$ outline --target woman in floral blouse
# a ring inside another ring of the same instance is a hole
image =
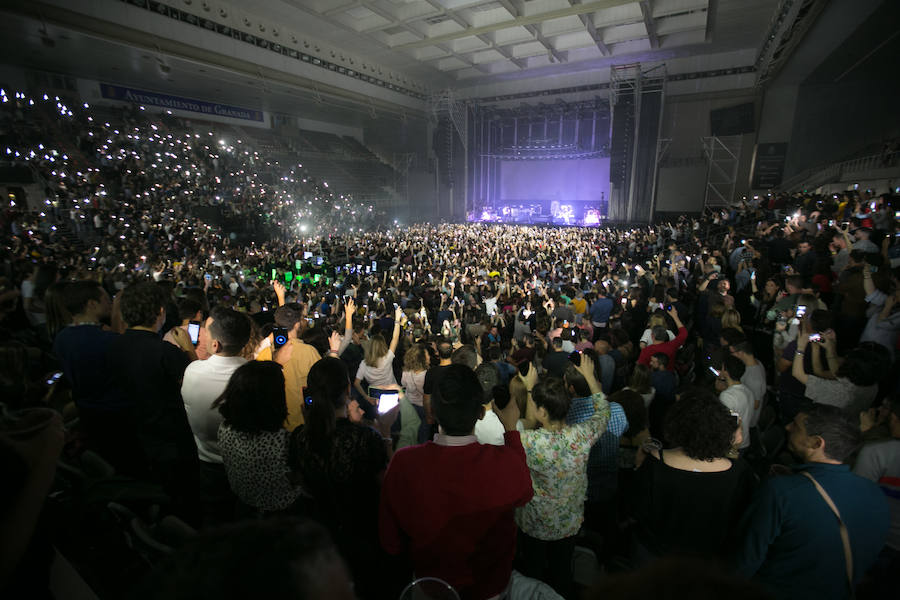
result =
[[[528,504],[516,511],[516,522],[520,530],[519,545],[521,564],[517,567],[526,575],[544,580],[565,597],[569,597],[572,579],[571,564],[575,536],[582,525],[587,487],[587,468],[589,452],[605,430],[610,414],[609,406],[602,394],[595,394],[590,398],[593,404],[591,417],[572,426],[565,425],[571,402],[563,379],[548,377],[536,383],[532,391],[532,410],[541,428],[523,432],[521,437],[533,483],[534,497]],[[580,370],[592,387],[598,387],[590,360],[584,356]]]

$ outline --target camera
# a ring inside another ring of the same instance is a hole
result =
[[[272,332],[273,336],[273,346],[275,351],[279,350],[282,347],[288,342],[288,332],[287,328],[281,327],[274,327]]]
[[[200,321],[190,321],[188,325],[187,331],[189,335],[191,343],[197,347],[199,340]]]
[[[399,404],[399,400],[400,392],[397,390],[393,390],[373,388],[369,388],[369,394],[378,401],[377,408],[378,413],[382,415],[388,412]]]
[[[576,366],[580,367],[581,363],[581,357],[582,355],[580,351],[572,351],[568,356],[569,361],[573,363]]]

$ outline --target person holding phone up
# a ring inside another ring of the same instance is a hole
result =
[[[377,405],[377,398],[371,393],[373,388],[378,389],[383,389],[389,386],[396,386],[397,382],[393,370],[393,362],[400,335],[402,311],[399,306],[395,306],[393,332],[389,345],[385,340],[382,334],[372,336],[363,361],[360,365],[353,385],[363,398],[367,400],[369,405],[373,407]],[[369,394],[362,386],[363,379],[367,382],[369,387]],[[373,417],[370,408],[362,407],[366,412],[367,416]]]

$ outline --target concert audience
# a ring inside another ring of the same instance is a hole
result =
[[[216,581],[181,582],[192,573],[224,568],[224,598],[247,589],[233,564],[258,564],[272,548],[251,552],[267,538],[287,549],[269,562],[298,570],[293,586],[335,585],[325,593],[338,598],[349,574],[360,597],[396,597],[394,575],[440,576],[467,598],[515,597],[516,567],[547,581],[565,598],[579,595],[570,563],[574,547],[602,536],[602,565],[638,565],[657,557],[735,555],[734,566],[778,597],[849,597],[854,589],[888,590],[898,554],[886,507],[895,494],[898,309],[896,199],[884,195],[870,211],[865,193],[780,195],[658,225],[603,224],[592,228],[528,227],[488,224],[386,225],[379,211],[329,190],[304,169],[282,166],[264,149],[220,135],[215,126],[132,110],[54,109],[52,97],[30,105],[19,100],[0,106],[0,117],[22,124],[20,136],[7,136],[9,162],[35,169],[47,182],[46,201],[13,195],[0,216],[0,324],[5,412],[0,420],[6,481],[3,522],[23,521],[3,553],[1,587],[33,571],[34,561],[15,562],[34,527],[39,497],[66,498],[84,487],[52,478],[55,445],[42,454],[15,437],[18,409],[50,406],[64,415],[68,431],[62,464],[95,454],[115,472],[108,485],[159,485],[155,505],[201,529],[247,516],[262,520],[203,538],[219,545],[209,557],[194,548],[158,579],[173,596]],[[837,517],[804,474],[766,476],[780,463],[813,475],[834,502],[849,533],[852,573],[848,573]],[[282,513],[312,517],[328,527],[336,546],[308,526],[267,529]],[[373,388],[394,388],[405,387],[399,409],[381,416]],[[86,541],[107,518],[96,515],[61,525],[79,534],[58,537]],[[867,443],[856,459],[861,417]],[[763,478],[751,503],[754,473]],[[876,412],[886,399],[893,411]]]

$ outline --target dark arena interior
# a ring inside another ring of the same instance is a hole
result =
[[[390,600],[895,599],[900,565],[900,109],[900,1],[881,0],[6,0],[0,11],[0,598],[74,600],[386,599]]]

